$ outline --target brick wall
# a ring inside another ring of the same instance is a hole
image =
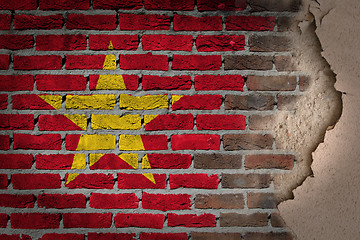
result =
[[[0,0],[0,131],[0,189],[0,239],[207,239],[292,239],[292,235],[285,226],[276,209],[278,201],[273,180],[274,175],[286,173],[294,168],[296,157],[293,153],[278,149],[271,131],[272,120],[280,110],[292,110],[291,102],[297,99],[307,87],[308,78],[298,71],[293,64],[291,34],[295,30],[291,20],[300,8],[298,0],[283,5],[279,1],[241,0],[143,0],[55,0]]]

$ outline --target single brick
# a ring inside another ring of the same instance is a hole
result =
[[[220,213],[220,226],[223,227],[264,227],[268,225],[268,214],[266,213],[258,213],[248,214],[228,213]]]
[[[246,117],[243,115],[218,115],[208,114],[204,114],[202,115],[197,115],[196,120],[196,125],[198,130],[244,130],[246,126]]]
[[[227,17],[226,18],[226,30],[231,31],[272,31],[274,30],[275,22],[275,17],[271,16],[264,17],[262,16],[229,16]]]
[[[270,187],[271,179],[270,175],[264,174],[223,174],[222,177],[222,187],[225,188],[255,188],[257,189],[266,188]]]
[[[246,8],[246,0],[198,0],[197,2],[197,6],[199,11],[214,11],[218,10],[222,11],[224,10],[228,11],[243,10]]]
[[[120,98],[119,105],[120,109],[133,110],[142,110],[163,109],[167,109],[168,107],[168,96],[166,95],[154,95],[134,96],[126,94],[120,94]]]
[[[134,151],[153,150],[167,150],[168,148],[168,140],[166,135],[120,135],[119,140],[119,150],[130,151]]]
[[[195,5],[195,0],[164,0],[160,2],[156,0],[145,0],[144,3],[145,9],[148,10],[163,10],[182,11],[193,10]]]
[[[249,91],[291,91],[295,90],[297,84],[296,77],[297,76],[257,76],[251,75],[253,76],[248,76],[247,81],[246,83]]]
[[[142,40],[142,46],[144,51],[158,51],[162,50],[175,51],[191,51],[192,49],[193,41],[193,37],[190,35],[167,35],[163,34],[165,35],[143,35]]]
[[[4,213],[0,213],[0,228],[6,228],[7,226],[7,222],[8,224],[9,217],[8,215]],[[0,238],[1,240],[1,236],[0,234]]]
[[[126,240],[131,240],[135,239],[136,235],[135,233],[101,233],[89,232],[87,236],[87,239],[90,240],[119,240],[117,239]]]
[[[275,36],[269,35],[263,36],[255,35],[251,35],[249,38],[249,43],[250,51],[253,52],[282,52],[291,51],[293,47],[292,46],[292,42],[290,38],[285,36]]]
[[[272,228],[273,227],[277,227],[281,228],[286,227],[286,224],[284,220],[279,213],[272,213],[270,216],[270,220]]]
[[[17,234],[8,235],[6,234],[0,234],[0,239],[3,240],[31,240],[31,238],[29,235],[21,234],[23,235]]]
[[[13,185],[13,189],[18,189],[22,190],[29,189],[57,189],[61,187],[61,178],[59,174],[13,174],[11,180]]]
[[[29,169],[32,167],[33,163],[33,156],[30,154],[0,154],[0,169]]]
[[[165,76],[165,77],[160,76],[148,75],[143,75],[142,80],[142,84],[143,90],[188,90],[190,89],[192,84],[191,81],[191,76],[177,76],[169,77]]]
[[[65,68],[68,70],[79,69],[90,69],[111,70],[115,70],[116,68],[116,59],[115,55],[109,54],[111,55],[67,55],[66,60],[66,64]]]
[[[79,114],[71,115],[66,114],[64,115],[40,115],[38,119],[38,126],[40,131],[79,131],[86,130],[87,124],[87,120],[86,115],[77,115]]]
[[[188,238],[188,237],[187,233],[149,233],[143,232],[141,233],[140,234],[140,240],[170,240],[168,239],[177,240],[187,240]]]
[[[13,109],[24,110],[30,109],[33,110],[53,110],[60,109],[61,107],[62,101],[62,97],[59,95],[46,95],[24,94],[21,94],[17,95],[13,95],[12,99],[13,105]]]
[[[300,105],[299,107],[299,101],[301,98],[301,96],[291,95],[279,95],[281,94],[277,95],[277,108],[280,110],[285,110],[290,111],[295,110],[301,107]]]
[[[113,153],[106,154],[102,153],[99,153],[95,154],[90,154],[89,157],[89,165],[91,170],[100,169],[138,169],[139,164],[138,161],[138,154],[130,153],[124,153],[117,155]]]
[[[287,232],[269,232],[265,233],[255,232],[249,232],[244,235],[244,240],[293,240],[293,237],[291,233]]]
[[[90,75],[89,78],[90,86],[90,90],[132,90],[134,91],[138,89],[139,83],[139,76],[133,75]]]
[[[207,91],[212,90],[210,91],[218,90],[239,91],[243,91],[244,81],[244,77],[240,75],[196,75],[195,78],[195,90],[200,91],[202,90]]]
[[[211,153],[213,154],[195,154],[194,159],[194,168],[199,169],[240,169],[242,165],[242,155],[237,154],[235,155],[228,155],[216,153]]]
[[[190,154],[159,154],[153,153],[155,154],[146,154],[142,159],[142,167],[146,169],[186,169],[190,167],[192,161],[191,156]]]
[[[34,208],[35,196],[30,194],[24,195],[3,194],[0,194],[0,207],[19,208]]]
[[[220,109],[222,102],[222,95],[172,95],[172,110],[211,110]]]
[[[61,214],[36,213],[14,213],[10,215],[11,224],[11,228],[18,229],[55,229],[59,228],[61,216]]]
[[[179,150],[219,150],[220,148],[220,136],[218,135],[204,134],[188,134],[184,135],[172,135],[171,138],[171,142],[172,150],[176,151]]]
[[[269,134],[225,134],[223,137],[223,141],[224,149],[228,151],[241,150],[253,150],[272,149],[272,147],[274,140],[273,136]]]
[[[69,109],[76,109],[80,110],[89,109],[106,110],[110,110],[114,108],[116,101],[116,95],[112,94],[107,94],[109,95],[67,95],[66,98],[66,108]]]
[[[63,213],[63,220],[64,228],[109,228],[111,227],[112,219],[112,213]]]
[[[36,75],[36,81],[37,89],[40,91],[82,91],[86,90],[87,78],[82,75],[44,75],[38,74],[40,75]]]
[[[103,129],[124,130],[139,130],[141,127],[141,116],[137,114],[138,115],[121,115],[123,116],[115,115],[98,115],[92,114],[91,117],[91,128],[94,129]]]
[[[310,88],[311,84],[311,78],[308,76],[300,76],[299,79],[299,90],[302,91],[306,91]]]
[[[274,209],[276,208],[279,201],[273,193],[248,193],[247,198],[248,209],[249,208],[253,208],[270,209]]]
[[[10,148],[10,136],[8,135],[0,135],[0,150],[9,150]]]
[[[0,54],[0,70],[7,70],[9,67],[10,59],[10,55],[2,54]]]
[[[11,22],[11,15],[7,14],[0,14],[0,30],[10,30]]]
[[[152,194],[144,192],[142,196],[142,208],[145,209],[152,209],[164,211],[175,210],[190,210],[191,204],[191,203],[190,199],[191,195],[185,194]]]
[[[37,1],[35,0],[30,0],[25,2],[23,1],[17,0],[11,1],[5,0],[1,0],[0,3],[0,10],[35,10],[37,7]]]
[[[195,208],[204,209],[243,209],[244,207],[244,198],[243,194],[210,194],[206,195],[202,194],[197,194],[195,200]]]
[[[146,115],[144,116],[144,120],[145,130],[148,131],[169,130],[192,130],[194,126],[194,118],[192,114],[168,114],[166,115]]]
[[[248,55],[232,55],[230,56],[225,56],[225,60],[224,65],[225,63],[225,70],[272,70],[273,68],[273,57],[271,56]]]
[[[29,35],[13,35],[3,34],[5,35],[0,35],[0,49],[20,50],[21,49],[29,49],[33,47],[34,43],[34,41],[33,36]]]
[[[222,29],[222,20],[221,16],[214,16],[196,17],[184,15],[180,15],[176,14],[175,13],[173,23],[173,27],[175,31],[221,31]]]
[[[203,214],[199,215],[193,214],[186,214],[180,215],[172,213],[168,213],[168,226],[171,227],[193,227],[197,228],[208,227],[215,227],[216,225],[216,216],[212,214]]]
[[[143,1],[141,0],[123,0],[121,1],[117,0],[94,0],[93,3],[93,8],[96,9],[110,9],[115,10],[124,9],[133,10],[138,9],[143,7]]]
[[[36,50],[39,51],[67,51],[82,50],[86,50],[87,44],[86,36],[84,35],[40,35],[36,36]]]
[[[118,176],[118,188],[121,189],[165,189],[166,185],[166,174],[135,174],[131,174],[119,173]]]
[[[36,197],[38,198],[37,199],[38,207],[43,208],[48,208],[46,209],[53,208],[59,209],[76,208],[86,208],[86,196],[82,194],[41,194]]]
[[[192,232],[191,235],[193,240],[237,240],[242,239],[242,234],[240,233],[227,233],[223,232],[218,233],[210,232]]]
[[[0,174],[0,189],[7,189],[7,187],[9,183],[8,177],[7,174]]]
[[[90,3],[90,1],[88,0],[39,0],[39,9],[42,10],[70,10],[74,9],[79,10],[85,10],[89,9]]]
[[[292,17],[278,17],[277,20],[276,24],[278,27],[278,31],[281,32],[294,32],[299,31],[299,25],[298,27],[299,21],[295,19]]]
[[[70,240],[68,239],[75,240],[85,240],[85,235],[83,234],[66,233],[64,234],[50,233],[46,233],[40,238],[38,239],[41,240]]]
[[[225,103],[225,109],[228,110],[258,110],[256,111],[273,110],[274,108],[275,102],[275,98],[271,95],[257,94],[253,94],[249,95],[226,95],[224,105]]]
[[[135,14],[120,14],[119,20],[120,22],[120,30],[169,30],[170,28],[170,17],[166,15],[149,14],[145,15]]]
[[[294,58],[295,57],[287,56],[276,56],[274,61],[275,65],[277,71],[297,71],[298,69],[296,61]]]
[[[90,197],[90,206],[91,208],[104,209],[131,209],[138,208],[139,200],[135,194],[134,193],[116,194],[108,194],[92,193]]]
[[[210,176],[206,174],[170,174],[169,183],[170,183],[170,187],[171,189],[182,188],[189,188],[208,189],[216,189],[218,188],[219,180],[218,175],[210,175]]]
[[[14,69],[17,70],[60,70],[62,67],[62,58],[61,56],[53,55],[45,55],[43,56],[14,56]]]
[[[275,168],[279,169],[290,170],[293,168],[295,159],[294,155],[284,155],[268,154],[265,154],[261,155],[247,155],[245,158],[245,168],[248,169],[270,169]]]
[[[265,1],[261,0],[249,0],[248,3],[251,7],[251,11],[263,11],[280,12],[284,12],[288,11],[291,12],[295,12],[299,10],[301,2],[300,0],[288,1],[275,1],[269,0]]]
[[[273,124],[275,116],[273,115],[263,115],[265,116],[259,115],[251,115],[248,121],[249,129],[254,130],[270,130],[273,128]]]
[[[115,227],[120,228],[138,227],[139,228],[149,228],[162,229],[164,224],[165,218],[166,217],[162,214],[145,214],[147,213],[142,214],[122,213],[118,213],[114,218],[115,223]]]
[[[92,50],[137,50],[139,42],[138,36],[136,35],[89,35],[89,49]]]
[[[220,70],[220,69],[222,65],[222,59],[220,55],[175,55],[173,56],[172,69],[175,70],[198,70],[202,71],[209,70]]]
[[[115,148],[116,142],[116,137],[115,135],[105,134],[75,134],[73,135],[68,135],[65,137],[66,149],[72,151],[79,151],[86,150],[84,151],[99,150],[110,150]]]
[[[74,14],[70,14],[67,16],[66,27],[66,28],[70,30],[75,29],[98,30],[115,30],[117,26],[117,19],[116,15],[94,15]]]
[[[62,141],[61,136],[60,134],[47,134],[37,135],[23,134],[17,133],[19,134],[14,134],[14,149],[23,149],[28,150],[26,149],[41,150],[61,150]]]
[[[245,36],[243,35],[199,35],[196,40],[196,46],[198,51],[201,52],[226,51],[239,51],[244,50],[245,42]]]
[[[34,128],[34,115],[32,114],[0,114],[0,130],[33,130]]]
[[[67,173],[65,177],[65,187],[72,189],[84,188],[85,189],[113,189],[114,185],[114,178],[112,174],[106,174],[108,175],[101,173],[91,174],[87,174]]]
[[[61,14],[44,16],[40,16],[28,15],[23,14],[21,15],[15,15],[14,22],[15,29],[19,30],[32,29],[61,29],[63,25],[63,17]]]
[[[8,95],[6,94],[0,94],[0,109],[7,109],[8,101]],[[1,77],[0,80],[1,82]]]
[[[163,55],[154,55],[150,52],[146,54],[120,55],[120,69],[129,70],[151,70],[168,71],[169,66],[168,57],[169,56]]]
[[[31,91],[33,90],[34,82],[34,77],[31,75],[1,75],[0,78],[0,91],[7,91],[5,92],[14,91]]]

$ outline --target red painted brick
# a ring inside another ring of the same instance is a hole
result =
[[[4,194],[0,194],[0,207],[20,208],[32,208],[34,207],[35,197],[32,195],[20,195]]]
[[[143,228],[151,228],[162,229],[164,224],[165,218],[166,217],[162,214],[136,214],[118,213],[115,217],[114,219],[115,223],[115,227],[120,228],[136,227]]]
[[[19,30],[32,29],[61,29],[63,24],[63,18],[61,14],[56,14],[58,15],[41,16],[27,15],[15,15],[14,23],[15,29]]]
[[[0,109],[7,109],[8,101],[8,95],[6,94],[0,94]],[[1,78],[0,76],[0,80],[1,82]]]
[[[74,9],[79,10],[85,10],[89,9],[90,3],[90,1],[88,0],[39,0],[39,9],[42,10],[70,10]]]
[[[56,189],[61,187],[61,179],[59,174],[13,174],[11,180],[13,185],[13,189],[22,189],[20,190],[29,189]]]
[[[0,154],[0,169],[29,169],[32,167],[33,163],[33,156],[30,154]]]
[[[73,154],[57,154],[45,155],[39,154],[37,155],[36,156],[36,168],[38,169],[53,170],[67,170],[71,169],[75,155]]]
[[[153,176],[155,180],[155,184],[143,175],[141,174],[133,174],[119,173],[118,176],[118,188],[121,189],[164,189],[166,186],[166,175],[164,174],[153,174]]]
[[[33,90],[34,82],[34,77],[31,75],[3,75],[1,76],[0,77],[0,91],[5,91],[9,92],[10,91],[31,91]]]
[[[245,158],[245,168],[248,169],[269,169],[274,168],[281,169],[290,170],[292,169],[294,165],[295,157],[292,155],[282,155],[268,154],[264,154],[262,155],[247,155]]]
[[[145,150],[167,150],[168,148],[168,140],[166,135],[141,135],[141,137]]]
[[[244,81],[244,77],[240,75],[198,75],[196,76],[195,77],[195,90],[199,91],[204,90],[206,91],[211,90],[218,90],[239,91],[243,91]]]
[[[7,70],[9,67],[10,59],[10,55],[2,54],[0,56],[0,70]]]
[[[195,5],[195,1],[193,0],[164,0],[160,1],[156,0],[145,0],[144,3],[145,9],[148,10],[165,10],[182,11],[193,10]]]
[[[194,126],[194,119],[192,114],[168,114],[166,115],[159,115],[144,126],[146,131],[169,130],[192,130]]]
[[[24,149],[45,150],[61,150],[62,141],[61,136],[60,134],[44,134],[40,135],[20,134],[14,134],[14,149]]]
[[[242,10],[246,9],[246,0],[198,0],[197,2],[197,6],[199,11],[208,11],[225,10],[229,10],[233,11],[238,10]]]
[[[78,130],[82,131],[83,129],[78,126],[73,122],[63,115],[40,115],[38,119],[38,126],[40,131],[74,131]]]
[[[152,170],[153,169],[186,169],[190,167],[192,160],[192,159],[190,154],[159,154],[153,153],[155,154],[146,154],[150,164]]]
[[[35,110],[54,110],[55,108],[49,104],[37,95],[33,94],[21,94],[17,95],[13,95],[12,99],[13,105],[13,109],[22,110],[26,110],[30,109]]]
[[[124,55],[120,55],[120,68],[126,70],[153,70],[168,71],[169,64],[168,61],[168,56],[162,55],[152,55],[152,53],[147,53],[149,54],[144,54]]]
[[[270,16],[266,17],[260,16],[229,16],[227,17],[226,18],[226,30],[231,31],[270,31],[274,30],[275,22],[275,17]]]
[[[220,148],[220,136],[218,135],[204,134],[188,134],[184,135],[172,135],[171,138],[171,142],[172,150],[176,151],[177,150],[219,150]]]
[[[136,35],[89,35],[89,49],[92,50],[107,50],[109,49],[110,41],[114,50],[137,50],[139,42],[138,36]]]
[[[93,233],[88,233],[88,240],[120,240],[118,239],[125,240],[134,240],[136,236],[136,234],[134,233],[97,233],[91,232]]]
[[[127,14],[120,14],[120,19],[119,17],[120,25],[120,29],[123,30],[169,30],[170,28],[170,17],[166,15],[148,14],[149,15]]]
[[[11,15],[5,14],[0,14],[0,30],[9,30],[11,25]]]
[[[220,109],[222,102],[222,95],[187,95],[182,97],[177,101],[172,103],[172,110],[192,110],[190,109],[199,110],[211,110]]]
[[[115,30],[117,26],[117,22],[116,24],[117,19],[116,15],[95,15],[73,14],[69,14],[67,17],[66,28],[71,30],[74,29],[98,30]]]
[[[90,197],[90,206],[91,208],[104,209],[129,209],[138,208],[139,200],[135,194],[134,193],[116,194],[108,194],[92,193]]]
[[[7,174],[0,174],[0,189],[7,189],[8,184],[9,180],[8,182],[8,178]]]
[[[191,51],[192,49],[193,41],[193,37],[189,35],[143,35],[142,40],[143,51],[158,51],[162,50],[177,51]]]
[[[187,240],[188,238],[188,237],[187,233],[148,233],[142,232],[144,233],[140,233],[140,240],[170,240],[168,239],[175,240]]]
[[[10,35],[4,34],[6,35],[0,35],[0,49],[20,50],[21,49],[29,49],[33,47],[34,43],[34,41],[33,36],[29,35]]]
[[[165,77],[150,75],[143,75],[142,82],[143,91],[144,90],[189,90],[191,87],[191,77],[189,76],[183,76]]]
[[[0,228],[6,228],[7,226],[7,222],[8,224],[9,217],[8,215],[4,213],[0,213]],[[0,238],[1,240],[1,235]]]
[[[198,228],[205,227],[216,227],[216,216],[212,214],[203,214],[199,215],[193,214],[186,214],[180,215],[172,213],[168,213],[168,226],[171,227],[194,227]]]
[[[66,51],[81,50],[85,50],[87,46],[87,42],[86,37],[85,35],[38,35],[36,38],[36,50],[39,51]]]
[[[173,58],[172,69],[175,70],[220,70],[220,69],[222,65],[222,59],[220,55],[174,55]]]
[[[109,228],[111,227],[112,219],[112,213],[63,213],[63,220],[64,228]]]
[[[139,83],[139,76],[133,75],[122,75],[126,89],[134,91],[138,89]],[[99,79],[99,75],[90,75],[89,78],[90,86],[90,90],[96,90],[97,84]]]
[[[0,150],[9,150],[10,148],[10,136],[8,135],[0,135]]]
[[[15,0],[11,1],[5,0],[0,0],[0,10],[35,10],[37,7],[37,1],[35,0],[21,1],[23,0]]]
[[[59,228],[60,222],[61,214],[57,214],[37,213],[14,213],[10,215],[11,224],[11,228],[18,229],[55,229]]]
[[[34,115],[30,114],[27,115],[23,114],[0,114],[0,130],[33,130],[34,128]]]
[[[17,70],[57,70],[61,69],[62,65],[62,56],[50,55],[46,56],[14,56],[14,69]]]
[[[85,235],[83,234],[66,233],[64,234],[50,233],[46,233],[48,234],[44,234],[39,240],[70,240],[68,239],[75,240],[85,240]]]
[[[23,234],[19,235],[21,234],[6,235],[8,234],[0,234],[0,240],[31,240],[31,237],[27,235]]]
[[[120,157],[117,155],[113,153],[110,153],[103,155],[97,162],[89,166],[91,170],[102,169],[134,169],[133,166],[132,166],[126,162]]]
[[[65,187],[67,187],[70,189],[84,188],[87,189],[113,189],[114,185],[114,178],[112,174],[109,174],[97,173],[95,174],[82,174],[78,175],[75,179],[69,182],[69,183],[65,182]],[[69,174],[67,173],[65,177],[66,182],[67,181]]]
[[[58,209],[75,208],[86,208],[86,196],[82,194],[40,194],[42,195],[38,195],[37,199],[38,207],[43,208],[54,208]]]
[[[173,25],[175,31],[221,31],[222,29],[222,20],[221,16],[214,16],[196,17],[184,15],[180,15],[176,14],[174,16]]]
[[[191,195],[185,194],[151,194],[144,192],[142,196],[142,205],[143,209],[151,209],[164,211],[175,210],[190,210],[191,204],[191,203],[190,199]]]
[[[216,189],[218,188],[219,180],[218,175],[210,175],[210,176],[206,174],[170,174],[169,183],[170,183],[170,187],[171,189],[182,188],[190,188],[209,189]]]
[[[82,91],[86,90],[87,78],[82,75],[37,75],[36,77],[36,81],[37,89],[40,91]]]
[[[246,117],[243,115],[221,115],[206,114],[202,115],[197,115],[196,121],[197,129],[200,130],[244,130],[246,125]]]
[[[138,9],[143,7],[142,0],[120,0],[122,1],[116,0],[94,0],[93,3],[93,8],[96,9],[110,9],[114,10],[125,9],[131,10]]]
[[[201,52],[224,51],[237,51],[244,50],[245,42],[245,36],[243,35],[199,35],[196,40],[196,46],[198,51]]]
[[[107,55],[67,55],[66,66],[65,68],[69,70],[76,69],[103,69],[104,63],[106,56]]]

